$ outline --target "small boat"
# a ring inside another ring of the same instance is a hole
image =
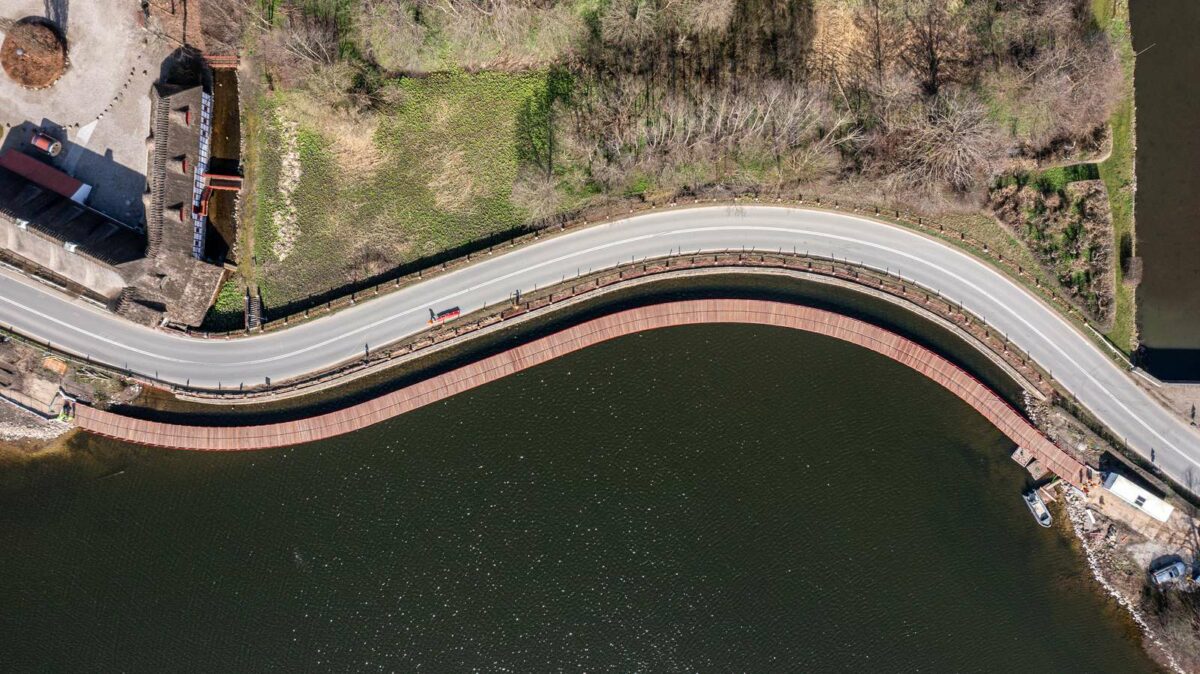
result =
[[[1050,512],[1038,493],[1035,489],[1031,489],[1022,495],[1025,502],[1037,522],[1043,527],[1050,527],[1052,523],[1052,517]]]

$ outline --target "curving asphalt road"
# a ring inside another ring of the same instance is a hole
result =
[[[793,208],[749,206],[700,208],[660,212],[582,229],[493,257],[328,316],[278,332],[234,340],[202,340],[137,326],[86,304],[70,302],[45,289],[0,274],[0,323],[79,355],[176,383],[215,388],[284,380],[334,365],[426,328],[429,310],[459,306],[464,313],[579,274],[640,258],[683,252],[750,249],[807,251],[896,272],[964,306],[1004,334],[1039,363],[1115,433],[1184,486],[1200,475],[1200,434],[1145,393],[1090,340],[1039,299],[985,263],[945,243],[902,228],[842,214]]]

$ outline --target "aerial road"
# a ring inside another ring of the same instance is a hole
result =
[[[1031,356],[1116,435],[1184,486],[1200,473],[1200,434],[1149,396],[1099,346],[1072,326],[1053,308],[986,263],[950,245],[903,228],[849,215],[804,209],[758,206],[719,207],[662,211],[583,229],[493,256],[336,313],[280,331],[233,340],[205,340],[142,327],[84,303],[71,301],[49,290],[0,273],[0,323],[69,352],[149,376],[194,387],[233,388],[288,380],[350,360],[426,328],[430,312],[459,306],[464,314],[570,277],[633,260],[670,254],[749,249],[809,252],[891,271],[939,293],[980,317]]]

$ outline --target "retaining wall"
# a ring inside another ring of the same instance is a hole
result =
[[[238,451],[263,449],[311,442],[358,430],[470,389],[601,342],[642,331],[673,326],[713,323],[734,323],[778,326],[825,335],[867,348],[907,366],[930,378],[977,410],[1011,440],[1033,453],[1046,467],[1075,485],[1084,483],[1084,466],[1039,433],[1024,417],[974,377],[941,356],[899,335],[862,321],[815,308],[762,300],[713,299],[673,302],[627,310],[594,319],[362,403],[337,411],[299,420],[252,426],[211,427],[170,424],[131,418],[82,405],[76,408],[76,424],[87,431],[129,442],[176,449],[208,451]]]

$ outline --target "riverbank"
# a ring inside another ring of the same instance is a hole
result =
[[[4,619],[12,615],[10,666],[150,670],[185,665],[211,671],[318,666],[333,669],[557,671],[838,669],[881,671],[1086,671],[1098,674],[1149,674],[1156,670],[1139,651],[1137,633],[1113,603],[1098,596],[1067,536],[1035,526],[1019,496],[1026,476],[1008,457],[1012,444],[955,397],[891,360],[815,335],[757,326],[711,325],[654,331],[606,342],[355,434],[306,446],[249,454],[165,453],[81,435],[74,443],[79,458],[105,457],[107,465],[87,471],[6,471],[0,521],[11,544],[0,549]],[[115,609],[98,621],[87,607],[95,603]]]
[[[881,275],[876,275],[863,271],[853,271],[848,268],[842,268],[840,280],[848,285],[856,283],[859,290],[853,294],[857,295],[870,286],[873,293],[886,295],[886,291],[894,292],[896,297],[907,296],[909,301],[916,298],[912,289],[902,292],[899,286],[895,285],[895,279],[886,279]],[[978,332],[977,339],[986,339],[985,331],[977,323],[973,324],[970,320],[965,320],[965,316],[958,314],[957,322],[963,327],[971,327]],[[548,307],[551,297],[539,298],[535,296],[526,300],[535,304]],[[964,333],[959,339],[965,338],[968,342],[977,338],[968,333]],[[998,351],[1002,351],[1002,342],[996,342],[993,347]],[[92,442],[75,443],[80,447],[89,446]],[[450,333],[458,332],[457,328],[451,327]],[[700,279],[692,279],[689,283],[694,284]],[[1063,446],[1074,446],[1073,442]],[[552,297],[554,291],[548,291]],[[985,347],[983,351],[991,351]]]
[[[1200,634],[1196,631],[1200,615],[1197,611],[1194,584],[1185,591],[1174,587],[1155,589],[1149,582],[1146,569],[1154,560],[1184,552],[1194,559],[1196,552],[1195,547],[1185,550],[1158,542],[1120,522],[1101,513],[1078,490],[1068,489],[1064,491],[1064,508],[1087,564],[1100,587],[1128,612],[1143,634],[1143,648],[1152,658],[1166,669],[1183,674],[1200,671]]]
[[[4,400],[0,400],[0,441],[5,441],[15,446],[33,451],[57,439],[72,428],[71,424],[54,420],[49,420],[22,409]]]

